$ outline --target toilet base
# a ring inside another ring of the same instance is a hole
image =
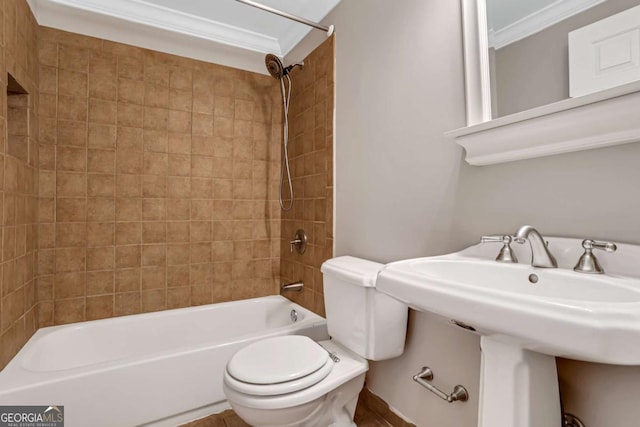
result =
[[[231,399],[229,401],[236,414],[247,423],[256,427],[355,427],[353,419],[359,394],[364,385],[365,374],[363,373],[321,397],[312,401],[292,407],[275,409],[256,409],[245,406]]]

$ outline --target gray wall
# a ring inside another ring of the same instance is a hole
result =
[[[458,0],[406,0],[401,3],[382,0],[344,0],[323,22],[336,24],[336,123],[335,148],[336,178],[335,255],[351,254],[383,262],[446,253],[475,243],[481,234],[513,232],[520,224],[531,223],[547,235],[604,238],[640,244],[640,144],[636,144],[492,166],[472,167],[463,162],[462,150],[443,135],[444,131],[464,126],[464,92],[460,10]],[[476,427],[480,360],[479,339],[447,324],[432,314],[411,312],[409,341],[403,357],[371,365],[368,387],[418,426]],[[640,413],[635,397],[640,379],[640,368],[611,367],[560,360],[560,377],[567,409],[581,417],[589,427],[635,425]],[[431,366],[444,384],[465,384],[472,395],[471,402],[449,406],[410,380],[423,364]],[[302,59],[324,36],[316,31],[286,60]]]
[[[495,51],[495,78],[497,97],[497,108],[492,116],[498,117],[559,101],[569,97],[568,33],[574,30],[640,4],[639,0],[608,0],[601,4],[565,20],[531,36]]]

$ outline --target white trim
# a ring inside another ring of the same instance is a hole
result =
[[[463,19],[464,59],[467,125],[469,126],[491,120],[491,103],[490,70],[488,54],[486,19],[486,9],[484,1],[472,0],[461,0]]]
[[[147,26],[189,36],[217,42],[245,49],[262,52],[272,52],[279,56],[283,54],[277,39],[244,29],[219,22],[202,18],[140,0],[111,0],[107,2],[94,0],[38,0],[39,4],[55,3],[62,6],[66,6]],[[40,13],[41,19],[47,20],[47,13]],[[46,10],[51,11],[56,9],[48,8]]]
[[[149,25],[141,25],[133,19],[126,19],[108,14],[95,13],[94,11],[69,5],[67,1],[51,0],[37,0],[37,18],[40,25],[46,26],[85,35],[141,47],[149,49],[219,64],[259,73],[266,74],[264,63],[264,53],[256,50],[246,49],[187,33],[171,31]]]
[[[494,47],[496,50],[501,48],[530,36],[562,21],[572,16],[582,12],[607,0],[557,0],[557,1],[507,26],[496,31],[489,29],[489,47]]]
[[[640,141],[640,82],[631,84],[579,98],[570,99],[473,126],[445,133],[466,149],[466,161],[473,165],[487,165],[546,156],[636,142]]]

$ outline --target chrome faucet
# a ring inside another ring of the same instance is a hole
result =
[[[518,229],[514,236],[514,241],[522,244],[526,240],[528,240],[530,244],[532,253],[532,258],[531,265],[535,267],[550,268],[557,268],[557,262],[554,256],[550,252],[544,239],[538,231],[533,227],[529,225],[525,225]]]

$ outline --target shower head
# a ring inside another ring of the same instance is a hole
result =
[[[265,63],[267,70],[271,76],[277,79],[281,79],[288,74],[296,66],[303,66],[304,62],[293,64],[287,67],[285,67],[280,59],[276,55],[272,54],[267,54],[265,58]]]
[[[267,70],[271,76],[277,79],[281,79],[284,74],[284,67],[280,59],[275,55],[271,54],[267,54],[265,58],[265,63]]]

